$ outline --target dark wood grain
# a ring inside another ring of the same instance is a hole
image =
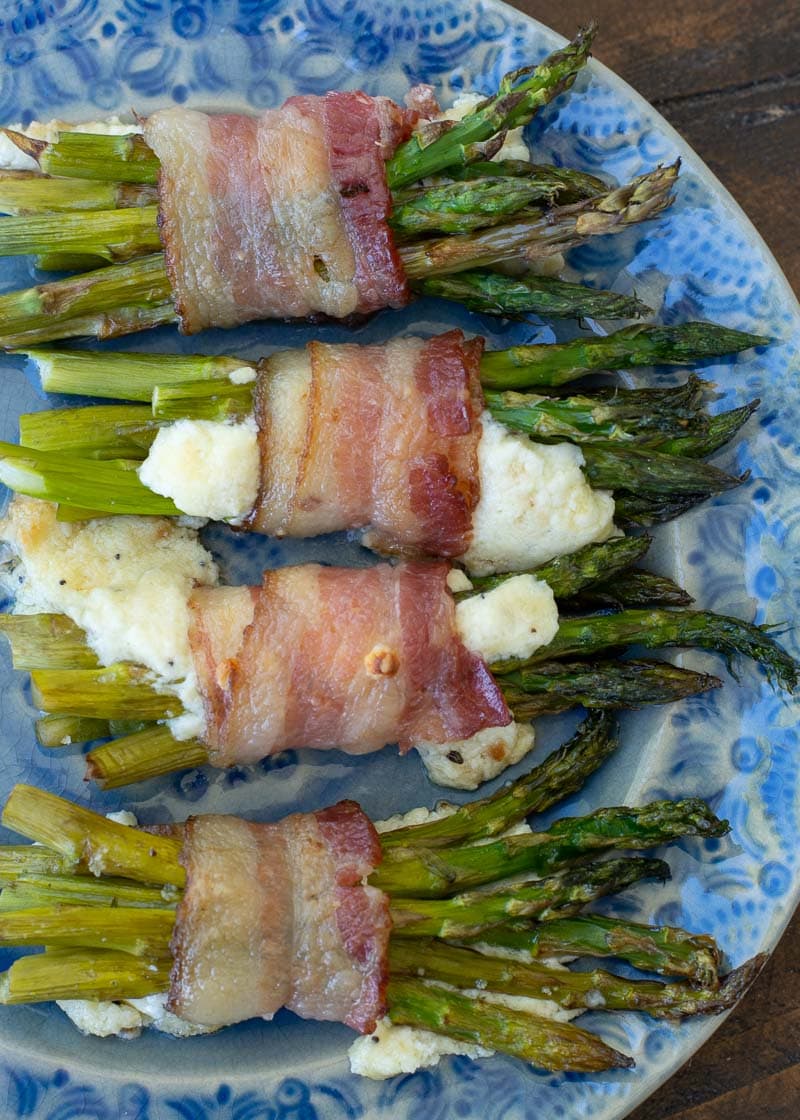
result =
[[[595,55],[629,82],[669,120],[722,180],[761,232],[796,291],[800,289],[800,5],[796,0],[595,0],[516,0],[515,6],[568,36],[592,17],[600,23]],[[800,914],[789,927],[775,954],[744,1001],[693,1059],[654,1096],[631,1115],[630,1120],[800,1120]]]

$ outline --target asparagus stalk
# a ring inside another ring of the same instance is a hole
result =
[[[169,985],[171,960],[136,956],[111,950],[91,950],[73,949],[64,951],[52,951],[19,959],[4,973],[0,974],[0,1003],[13,1004],[72,999],[95,1000],[116,1000],[138,998],[164,991]]]
[[[95,719],[85,716],[44,716],[36,720],[36,737],[39,741],[39,745],[45,747],[67,747],[75,743],[89,743],[93,739],[103,739],[111,733],[108,719]]]
[[[228,378],[187,382],[170,385],[159,385],[154,389],[152,399],[152,415],[158,421],[168,421],[185,417],[223,421],[243,418],[253,411],[253,393],[251,384],[234,385]]]
[[[572,599],[583,589],[627,568],[646,553],[652,540],[649,536],[613,538],[605,542],[589,544],[573,553],[560,557],[531,570],[532,574],[549,585],[557,600]],[[513,573],[471,578],[473,590],[459,593],[455,598],[462,599],[474,594],[491,590],[520,573]]]
[[[547,190],[554,189],[561,203],[580,201],[585,198],[595,197],[608,191],[608,185],[604,180],[588,173],[571,168],[535,164],[525,160],[494,159],[490,161],[474,161],[460,168],[452,167],[446,172],[446,179],[469,182],[479,179],[498,177],[523,177],[530,181],[538,179]],[[398,191],[393,198],[398,199]]]
[[[108,789],[153,778],[181,769],[200,766],[208,762],[208,751],[201,743],[194,739],[178,741],[174,739],[169,728],[162,725],[155,725],[147,729],[114,740],[95,749],[86,756],[86,779],[98,782],[102,788]]]
[[[723,492],[741,484],[746,476],[739,478],[730,475],[700,460],[687,459],[655,451],[647,451],[630,448],[615,448],[609,445],[590,444],[582,446],[585,474],[594,488],[601,489],[633,491],[640,494],[654,494],[660,497],[702,493],[709,495]]]
[[[551,210],[543,217],[513,220],[484,230],[400,245],[399,252],[409,279],[416,280],[484,267],[503,262],[521,259],[531,261],[562,252],[581,244],[590,237],[619,232],[631,225],[655,217],[673,202],[672,189],[680,169],[678,163],[667,167],[660,167],[603,196]]]
[[[512,890],[502,890],[465,892],[447,899],[400,898],[390,907],[394,935],[401,937],[435,937],[458,940],[472,937],[491,927],[519,917],[535,918],[544,922],[574,915],[592,900],[621,891],[643,879],[654,878],[666,881],[670,876],[669,867],[664,861],[639,858],[621,858],[585,865],[575,870],[515,886]]]
[[[659,450],[668,454],[696,457],[706,457],[713,454],[733,438],[760,405],[760,400],[757,399],[735,409],[710,417],[705,431],[674,436],[661,444]]]
[[[488,950],[509,950],[530,954],[531,959],[559,957],[589,956],[602,958],[615,957],[626,961],[640,970],[666,976],[684,977],[704,989],[717,987],[720,952],[713,938],[702,934],[693,934],[679,928],[667,926],[655,927],[594,914],[585,915],[538,924],[518,922],[494,927],[481,933],[475,941]]]
[[[122,908],[107,906],[63,906],[58,908],[44,907],[27,910],[17,910],[0,913],[0,946],[8,947],[45,945],[60,948],[90,948],[115,950],[139,957],[168,957],[170,940],[175,920],[175,909]]]
[[[596,1036],[569,1024],[538,1017],[483,998],[467,997],[453,991],[415,979],[391,977],[388,989],[389,1015],[393,1023],[431,1031],[462,1041],[507,1053],[546,1069],[591,1072],[615,1068],[631,1068],[633,1060],[608,1046]]]
[[[646,529],[679,516],[708,499],[710,493],[703,491],[692,493],[672,493],[661,496],[656,494],[639,494],[626,491],[616,491],[614,495],[615,503],[615,520],[618,526],[626,531],[632,529]]]
[[[485,387],[499,390],[561,385],[596,370],[614,370],[655,365],[686,365],[711,358],[769,344],[768,338],[704,322],[693,322],[675,326],[635,325],[621,329],[608,336],[582,337],[566,343],[520,346],[483,355],[480,378]]]
[[[96,656],[87,644],[83,630],[64,615],[43,613],[27,615],[0,614],[0,632],[4,633],[11,645],[13,665],[15,669],[28,670],[40,668],[55,669],[95,669],[99,666]]]
[[[638,318],[652,313],[652,309],[636,297],[593,288],[547,276],[531,274],[515,277],[492,271],[466,270],[454,274],[428,276],[413,281],[411,287],[419,295],[444,299],[461,304],[471,310],[485,314],[508,317],[522,317],[533,314],[549,317],[616,319]]]
[[[59,852],[73,861],[76,867],[98,875],[119,875],[139,882],[182,887],[185,882],[185,871],[178,861],[181,843],[173,838],[152,835],[108,820],[95,813],[31,786],[17,785],[11,792],[2,815],[2,822],[6,827]]]
[[[631,569],[606,580],[593,584],[581,592],[565,606],[570,610],[584,611],[588,608],[611,608],[617,611],[627,607],[640,607],[654,605],[688,607],[694,600],[686,591],[669,578],[638,569]]]
[[[83,458],[70,452],[43,451],[0,442],[0,480],[12,490],[57,503],[110,514],[141,514],[173,516],[181,512],[172,500],[155,494],[141,483],[134,469],[139,463],[131,460],[111,460],[101,461]]]
[[[436,137],[417,133],[397,149],[387,164],[387,180],[391,191],[453,167],[458,167],[481,157],[481,144],[501,132],[526,124],[539,109],[570,87],[589,56],[596,26],[590,25],[582,30],[566,48],[553,53],[536,67],[526,67],[506,75],[502,80],[497,94],[483,102],[461,121],[442,129]]]
[[[21,415],[19,419],[20,441],[22,446],[44,451],[63,451],[86,457],[125,459],[144,458],[159,428],[148,406],[124,405],[99,405],[82,408],[56,409]]]
[[[501,682],[504,696],[516,719],[522,721],[532,720],[546,714],[556,714],[580,705],[589,709],[633,709],[655,704],[667,704],[721,686],[722,682],[717,677],[680,668],[667,662],[635,661],[593,661],[589,663],[548,662],[502,677]]]
[[[383,861],[370,877],[370,883],[395,898],[445,898],[465,890],[524,873],[545,877],[599,852],[616,849],[641,850],[689,836],[715,837],[725,835],[729,830],[728,822],[718,820],[703,801],[691,799],[677,802],[658,801],[640,808],[608,808],[577,818],[564,818],[554,823],[547,832],[506,837],[484,844],[435,850],[395,847],[385,852]]]
[[[171,299],[171,289],[164,265],[163,254],[158,253],[130,261],[115,264],[97,271],[0,295],[0,346],[7,348],[22,347],[51,339],[91,335],[104,338],[174,321],[175,315]]]
[[[727,616],[692,610],[681,611],[632,609],[609,615],[561,619],[555,638],[525,662],[509,661],[492,664],[494,675],[502,675],[561,658],[590,656],[603,650],[637,643],[650,649],[674,646],[692,646],[721,653],[728,661],[737,655],[750,657],[762,666],[770,682],[793,692],[798,682],[798,665],[761,627]]]
[[[125,908],[161,908],[176,903],[178,892],[173,888],[160,888],[138,885],[126,880],[107,877],[99,879],[90,874],[66,874],[50,875],[25,873],[5,885],[0,896],[0,912],[67,906]]]
[[[254,363],[228,356],[178,355],[66,350],[31,350],[17,351],[34,362],[40,377],[42,388],[45,392],[121,399],[150,403],[155,389],[190,381],[227,379],[234,370],[254,368]]]
[[[600,969],[584,972],[572,972],[537,964],[525,964],[502,959],[432,940],[421,947],[399,939],[392,942],[390,948],[390,967],[392,976],[404,975],[446,984],[455,988],[485,990],[552,1001],[564,1009],[591,1009],[644,1011],[656,1018],[679,1019],[698,1014],[718,1014],[731,1008],[746,991],[765,961],[765,956],[754,958],[727,976],[721,987],[697,988],[685,983],[666,984],[648,980],[629,980]]]
[[[11,217],[0,220],[0,255],[21,255],[43,253],[87,254],[107,262],[122,261],[161,250],[157,219],[157,206],[150,205],[121,209]]]
[[[26,844],[28,845],[8,845],[0,846],[0,883],[4,887],[10,881],[15,880],[24,875],[40,875],[49,876],[68,875],[73,872],[74,864],[72,860],[43,846]]]
[[[0,170],[0,212],[15,215],[119,209],[146,205],[158,201],[155,186],[63,178],[48,178],[37,172]]]
[[[6,128],[1,131],[24,153],[36,160],[42,173],[59,177],[154,185],[158,182],[159,161],[141,135],[131,133],[117,136],[66,131],[60,133],[55,143],[37,140]]]
[[[31,674],[33,700],[37,707],[46,712],[104,719],[140,719],[148,721],[176,717],[183,709],[178,697],[158,693],[152,686],[152,674],[142,666],[123,662],[95,669],[34,669]]]
[[[496,836],[533,813],[542,811],[580,789],[591,774],[595,772],[618,746],[615,721],[607,713],[589,713],[570,740],[552,753],[540,764],[512,784],[501,787],[490,796],[458,806],[452,813],[437,820],[402,827],[382,833],[381,842],[384,853],[395,847],[410,848],[437,848],[476,841]]]
[[[461,233],[492,226],[521,211],[535,201],[552,202],[558,193],[558,186],[536,178],[507,177],[503,178],[488,178],[429,187],[424,190],[401,196],[395,195],[390,225],[401,240],[411,240],[431,232],[446,233]]]

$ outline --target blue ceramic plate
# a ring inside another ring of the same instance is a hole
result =
[[[667,324],[704,317],[777,338],[769,351],[705,369],[721,390],[720,408],[761,396],[764,406],[720,465],[752,474],[748,484],[659,531],[654,560],[708,607],[764,622],[782,622],[796,616],[796,558],[800,553],[798,486],[800,413],[793,378],[800,340],[799,309],[772,257],[735,203],[668,125],[625,84],[595,63],[570,93],[545,111],[530,132],[538,156],[625,179],[681,153],[685,163],[676,205],[662,220],[571,254],[570,266],[592,283],[640,293]],[[415,80],[435,83],[445,103],[463,89],[491,90],[504,71],[539,58],[562,41],[546,28],[493,0],[107,0],[0,0],[0,120],[84,119],[178,102],[203,107],[268,108],[292,93],[356,87],[400,97]],[[270,1024],[252,1023],[209,1037],[176,1042],[154,1033],[133,1042],[85,1039],[51,1006],[3,1009],[0,1015],[0,1111],[9,1116],[93,1120],[319,1120],[475,1117],[487,1120],[618,1118],[653,1091],[715,1029],[716,1021],[673,1027],[642,1017],[593,1015],[590,1026],[636,1057],[636,1071],[596,1077],[546,1075],[509,1059],[447,1061],[435,1070],[376,1084],[351,1077],[344,1057],[352,1035],[345,1027],[304,1023],[285,1013]],[[798,711],[747,665],[739,683],[677,707],[624,716],[621,754],[568,807],[570,812],[663,796],[702,795],[733,825],[725,841],[679,845],[669,850],[674,882],[614,901],[626,914],[713,932],[734,964],[774,945],[798,901]],[[358,761],[334,754],[302,760],[292,752],[251,770],[195,772],[111,797],[83,786],[80,753],[46,753],[34,744],[29,693],[6,666],[2,683],[2,798],[21,779],[108,809],[126,802],[148,822],[203,811],[242,812],[266,818],[355,796],[374,818],[437,799],[414,757],[400,760],[392,750]],[[409,330],[429,332],[456,325],[488,336],[490,347],[556,336],[547,324],[516,325],[486,320],[433,301],[375,319],[356,336],[365,342]],[[356,545],[328,540],[286,549],[216,531],[208,537],[231,579],[255,578],[262,566],[313,557],[368,563]],[[209,332],[199,347],[249,356],[304,342],[311,332],[285,326],[251,326],[235,333]],[[16,440],[16,415],[47,404],[19,367],[3,360],[2,439]],[[198,347],[165,330],[121,345],[174,351]],[[571,724],[566,719],[542,725],[540,754],[567,735]],[[2,276],[5,288],[30,283],[31,271],[22,263]],[[315,333],[331,340],[352,336],[330,326]],[[715,659],[692,655],[690,662],[720,668]],[[783,639],[797,655],[797,640],[791,632]]]

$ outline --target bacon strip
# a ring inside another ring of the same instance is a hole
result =
[[[385,159],[409,133],[418,115],[387,100],[355,92],[291,98],[281,109],[265,111],[260,117],[232,114],[209,115],[176,107],[154,113],[144,125],[145,138],[160,160],[159,221],[174,301],[183,333],[192,333],[211,326],[230,327],[256,319],[326,317],[343,318],[409,302],[408,286],[388,223],[392,203],[385,176]]]
[[[258,1016],[270,1018],[283,1006],[305,1018],[340,1021],[364,1033],[374,1030],[377,1019],[385,1013],[388,976],[389,900],[381,891],[360,884],[381,861],[381,847],[373,825],[355,802],[344,801],[320,813],[291,815],[277,824],[253,824],[226,815],[191,818],[184,827],[181,860],[187,871],[187,885],[177,913],[171,948],[173,960],[168,1008],[183,1018],[205,1026],[220,1027]]]
[[[398,566],[380,565],[366,569],[339,569],[308,565],[267,572],[251,606],[242,604],[234,626],[212,605],[215,591],[196,592],[189,604],[193,618],[190,637],[207,716],[206,742],[215,765],[247,764],[289,748],[339,749],[352,754],[372,752],[394,741],[405,751],[418,741],[443,742],[466,738],[487,727],[506,726],[512,719],[500,690],[483,660],[465,648],[456,630],[454,603],[446,585],[447,564],[410,563]],[[239,624],[252,608],[252,622],[242,631]]]
[[[398,339],[381,346],[309,344],[306,354],[276,354],[261,364],[256,392],[256,408],[261,456],[261,488],[251,525],[261,533],[304,537],[353,528],[368,528],[370,546],[389,551],[457,557],[469,547],[473,511],[479,499],[478,446],[481,434],[480,339],[468,341],[455,329],[429,340]]]

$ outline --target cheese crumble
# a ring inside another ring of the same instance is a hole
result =
[[[258,430],[254,419],[249,417],[242,422],[233,424],[206,420],[181,419],[159,430],[146,458],[138,470],[139,480],[153,492],[171,498],[183,513],[218,520],[240,521],[252,510],[258,495],[260,459],[258,445]]]
[[[194,531],[162,518],[116,517],[73,523],[58,522],[54,504],[17,495],[0,525],[0,534],[17,558],[6,581],[15,599],[14,613],[54,612],[66,615],[85,631],[88,643],[103,665],[129,660],[153,671],[155,688],[178,695],[186,712],[169,721],[174,737],[181,739],[202,733],[205,723],[188,637],[189,620],[188,599],[194,585],[217,585],[218,569]]]
[[[473,539],[462,559],[469,572],[478,575],[521,570],[573,552],[589,543],[604,541],[614,534],[614,500],[609,492],[591,488],[581,469],[584,461],[580,448],[568,443],[543,445],[513,432],[485,413],[481,420],[483,431],[478,447],[480,499],[473,515]]]

